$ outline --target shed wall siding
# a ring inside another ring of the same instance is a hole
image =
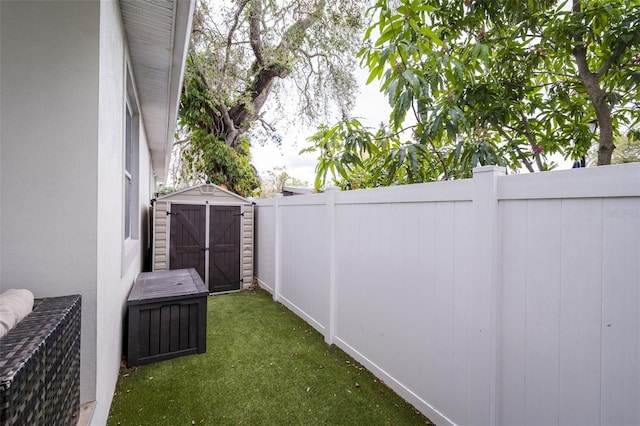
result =
[[[250,286],[253,280],[253,259],[254,247],[253,240],[254,218],[254,206],[245,206],[244,209],[243,225],[242,229],[243,235],[242,264],[242,273],[244,288],[246,288]]]
[[[154,228],[153,253],[153,271],[162,271],[167,270],[167,234],[168,230],[167,225],[168,225],[167,216],[167,202],[157,202],[155,205]]]

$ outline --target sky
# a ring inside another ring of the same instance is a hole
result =
[[[315,132],[315,128],[303,127],[296,130],[291,130],[283,134],[281,146],[277,146],[273,143],[269,143],[264,146],[255,143],[251,148],[253,164],[261,176],[265,177],[267,172],[275,167],[285,167],[288,174],[293,177],[308,182],[311,187],[315,179],[315,170],[318,154],[314,153],[299,154],[300,150],[307,147],[309,143],[306,139]],[[391,110],[385,96],[379,92],[379,82],[374,81],[368,85],[365,84],[368,76],[367,71],[359,69],[356,74],[360,87],[360,92],[351,115],[360,119],[365,126],[375,128],[382,122],[387,122]],[[331,125],[336,124],[337,120],[327,124]]]

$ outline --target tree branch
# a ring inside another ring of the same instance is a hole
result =
[[[440,152],[435,146],[432,139],[428,137],[429,144],[431,147],[431,149],[435,154],[443,169],[443,180],[449,180],[449,173],[448,168],[445,161]],[[411,104],[411,108],[418,123],[421,123],[420,116],[418,112],[415,107],[415,103],[413,101]]]
[[[531,163],[516,143],[514,143],[512,138],[504,131],[501,126],[494,126],[501,135],[508,141],[510,145],[514,147],[520,159],[528,170],[529,172],[534,173],[535,171]]]
[[[225,59],[222,70],[222,74],[225,75],[230,56],[230,51],[232,44],[234,34],[238,26],[239,18],[247,4],[248,4],[249,0],[241,0],[236,11],[234,15],[233,24],[232,24],[227,37],[227,42],[226,46]]]
[[[307,52],[303,49],[299,49],[300,52],[306,57],[309,62],[312,58],[319,57],[328,58],[328,55],[324,53],[314,53],[312,54]]]
[[[228,109],[222,104],[220,104],[220,110],[222,117],[224,123],[227,131],[226,138],[225,143],[226,141],[227,146],[233,147],[239,135],[239,131],[234,122],[231,118]]]
[[[262,118],[258,118],[258,120],[262,126],[265,131],[275,133],[277,130],[269,123],[263,119]]]
[[[317,21],[322,15],[326,1],[322,0],[316,5],[316,9],[306,17],[299,19],[290,26],[285,32],[277,48],[278,51],[282,53],[289,53],[300,49],[303,39],[300,35],[305,33],[313,23]],[[285,58],[287,55],[283,55]]]
[[[610,69],[612,65],[618,61],[627,48],[627,44],[624,42],[620,42],[616,47],[613,53],[605,62],[601,67],[595,74],[596,78],[599,79],[603,75]]]
[[[528,119],[524,113],[520,110],[519,114],[525,126],[525,129],[523,133],[527,140],[528,140],[534,154],[535,161],[539,171],[543,171],[544,167],[539,153],[535,148],[537,145],[536,141],[531,131],[530,124]]]
[[[224,104],[221,102],[216,104],[216,106],[221,115],[222,119],[226,132],[226,142],[229,147],[234,143],[238,136],[239,131],[231,118],[228,110]],[[198,68],[195,62],[193,62],[193,66],[199,79],[201,83],[207,91],[211,91],[210,87],[203,72]],[[219,129],[213,129],[209,129],[210,133],[214,134],[219,133]],[[214,131],[218,130],[218,132]],[[208,112],[211,113],[212,111]]]
[[[256,64],[259,70],[264,65],[264,59],[262,50],[261,29],[260,29],[262,18],[262,7],[261,0],[257,0],[252,2],[254,3],[249,15],[249,24],[250,44],[256,59]]]

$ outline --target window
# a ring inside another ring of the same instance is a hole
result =
[[[122,213],[121,220],[119,224],[122,237],[121,262],[121,278],[136,265],[135,260],[140,258],[141,250],[140,242],[141,234],[142,207],[140,200],[140,145],[144,140],[141,131],[140,112],[138,105],[133,77],[127,61],[124,74],[125,86],[122,93],[123,99],[121,113],[122,138],[121,142],[122,156],[121,171],[122,175],[121,187]]]
[[[124,198],[123,202],[124,210],[124,240],[137,240],[139,237],[139,198],[138,189],[139,185],[138,166],[139,161],[138,154],[138,130],[139,126],[138,121],[137,105],[136,101],[134,88],[131,79],[131,75],[127,71],[127,80],[124,110],[125,114],[124,121],[124,151],[123,190]]]
[[[132,235],[131,230],[132,218],[134,214],[133,207],[134,204],[132,199],[133,191],[133,172],[132,168],[133,160],[133,142],[132,127],[133,115],[129,104],[127,101],[126,106],[125,142],[125,165],[124,172],[125,188],[124,192],[125,196],[124,203],[124,235],[125,239],[129,239]]]

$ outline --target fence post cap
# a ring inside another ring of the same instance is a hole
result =
[[[493,173],[497,174],[502,175],[506,174],[506,167],[494,165],[488,165],[486,166],[481,166],[473,168],[472,171],[473,175],[475,175],[483,173]]]

